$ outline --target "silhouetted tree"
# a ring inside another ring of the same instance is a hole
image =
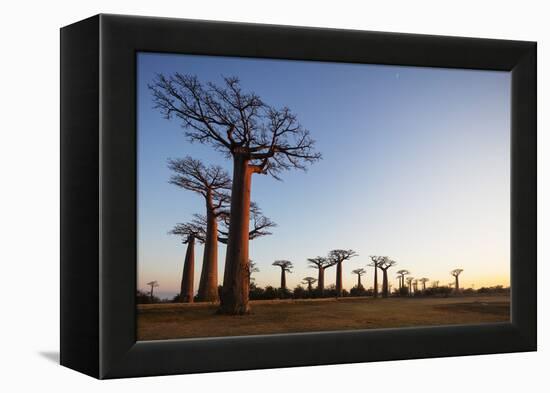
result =
[[[342,297],[342,291],[343,287],[342,282],[342,263],[346,260],[348,260],[358,255],[356,252],[350,249],[346,250],[342,249],[337,249],[329,251],[328,258],[332,265],[336,265],[337,269],[336,274],[336,297]]]
[[[384,257],[380,256],[370,256],[372,262],[368,265],[374,267],[374,274],[373,293],[373,297],[377,298],[378,296],[378,268],[379,266],[382,262]]]
[[[413,283],[414,278],[409,276],[409,277],[406,278],[406,283],[407,281],[409,295],[412,296],[413,294],[412,281]]]
[[[198,240],[202,242],[203,237],[202,228],[200,228],[191,222],[192,223],[180,224],[176,225],[169,233],[181,236],[183,244],[187,244],[187,248],[184,263],[181,283],[180,288],[180,293],[178,298],[180,302],[193,302],[194,298],[194,251],[195,239],[199,238]]]
[[[311,294],[312,290],[312,286],[316,281],[317,283],[317,279],[308,276],[304,278],[302,283],[305,284],[307,284],[307,289],[310,294]]]
[[[413,287],[415,295],[418,291],[418,281],[416,278],[413,282]]]
[[[455,291],[458,292],[459,292],[460,289],[459,284],[459,276],[463,271],[463,269],[455,269],[451,271],[451,275],[454,276],[455,280]]]
[[[272,234],[269,230],[277,226],[272,220],[264,216],[262,211],[255,202],[250,202],[250,223],[252,228],[249,232],[249,240],[254,240],[254,239]],[[230,221],[230,214],[222,214],[222,223],[218,229],[218,239],[222,244],[227,244],[228,240]]]
[[[324,274],[326,269],[333,266],[332,261],[325,257],[319,257],[313,258],[308,258],[309,267],[314,268],[318,270],[318,274],[317,289],[320,296],[322,296],[324,292]]]
[[[404,269],[397,271],[397,273],[399,276],[400,277],[399,286],[400,289],[404,287],[405,285],[405,276],[410,274],[410,272],[408,270]]]
[[[254,281],[254,279],[252,276],[253,273],[256,273],[260,271],[256,264],[256,263],[251,260],[249,260],[248,269],[249,267],[248,276],[249,280],[249,284],[250,286],[250,282]]]
[[[151,287],[150,291],[150,295],[151,303],[153,303],[154,295],[154,288],[159,287],[159,285],[157,281],[152,281],[146,284]]]
[[[361,282],[361,276],[365,274],[366,274],[366,272],[364,268],[360,268],[352,271],[352,273],[357,275],[357,289],[359,290],[363,289],[363,286]]]
[[[170,179],[170,183],[195,192],[203,196],[206,206],[204,249],[203,263],[197,297],[199,301],[218,301],[218,295],[218,219],[224,212],[229,201],[228,191],[231,185],[231,181],[227,173],[219,166],[206,166],[200,161],[187,156],[183,159],[169,160],[169,168],[175,173]]]
[[[292,271],[293,265],[291,261],[285,260],[278,260],[272,263],[273,266],[277,266],[281,268],[281,281],[280,288],[283,292],[287,290],[286,283],[286,273],[292,273]]]
[[[321,154],[314,151],[314,140],[310,137],[309,132],[300,125],[295,115],[287,108],[277,109],[264,103],[256,94],[242,91],[237,77],[224,78],[223,87],[212,83],[202,84],[195,76],[176,73],[168,77],[160,73],[149,87],[152,92],[155,105],[167,119],[175,117],[182,121],[188,140],[209,144],[233,159],[233,179],[231,195],[231,213],[222,295],[219,312],[229,314],[243,314],[249,312],[248,296],[249,296],[247,273],[248,269],[248,234],[251,179],[254,173],[269,174],[278,179],[280,172],[294,168],[306,170],[306,165],[321,159]]]
[[[388,269],[396,265],[397,263],[396,261],[392,260],[388,257],[382,257],[382,258],[378,264],[378,268],[383,271],[382,295],[385,298],[389,297],[388,296],[389,292],[388,285],[389,287],[388,277],[387,273]]]
[[[425,292],[426,290],[426,282],[430,281],[428,280],[430,279],[424,277],[418,280],[422,283],[422,291]]]

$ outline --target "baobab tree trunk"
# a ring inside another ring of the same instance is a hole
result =
[[[184,265],[181,284],[180,297],[181,302],[186,302],[193,303],[194,281],[194,252],[195,238],[191,235],[188,239]]]
[[[362,287],[361,280],[361,275],[358,274],[358,280],[357,287],[358,289]]]
[[[281,269],[281,289],[282,291],[286,291],[286,278],[285,269]]]
[[[457,274],[455,277],[455,291],[458,292],[459,290],[459,279]]]
[[[382,296],[385,298],[389,297],[388,296],[388,285],[387,270],[383,270],[383,277],[382,292]]]
[[[318,282],[317,289],[320,295],[322,296],[324,291],[324,275],[325,269],[323,268],[319,268],[318,271]]]
[[[207,196],[207,211],[206,234],[204,248],[203,263],[199,285],[198,296],[199,301],[207,301],[211,302],[218,301],[218,268],[217,264],[218,258],[218,238],[217,219],[213,211],[212,200],[212,196]]]
[[[377,278],[377,274],[378,268],[379,267],[375,266],[374,278],[373,295],[375,298],[378,297],[378,288],[377,284],[378,284]]]
[[[341,297],[342,295],[342,264],[340,261],[338,264],[337,262],[336,281],[336,295],[337,297]]]
[[[244,154],[234,154],[233,178],[231,199],[230,220],[223,285],[219,313],[228,314],[246,314],[250,312],[249,301],[249,283],[247,277],[249,258],[249,223],[251,179],[254,170],[249,164],[249,160]]]

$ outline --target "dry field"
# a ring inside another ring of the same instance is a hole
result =
[[[252,301],[252,314],[243,316],[224,316],[215,314],[216,305],[203,303],[187,304],[167,304],[139,305],[137,321],[138,340],[152,340],[185,338],[230,336],[325,331],[439,325],[502,322],[508,321],[510,317],[510,306],[509,297],[503,295],[438,298],[392,298],[386,299],[356,298],[305,300],[278,300]]]

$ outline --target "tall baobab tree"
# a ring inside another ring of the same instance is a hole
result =
[[[283,292],[287,290],[286,283],[286,273],[292,273],[292,271],[293,265],[291,261],[285,260],[278,260],[272,263],[273,266],[277,266],[281,268],[281,282],[280,287]]]
[[[151,287],[150,292],[150,297],[151,303],[153,303],[154,295],[154,288],[159,287],[159,285],[157,281],[156,280],[154,281],[148,282],[147,285]]]
[[[307,284],[307,289],[310,294],[311,294],[312,290],[312,286],[317,280],[317,279],[307,276],[309,277],[305,277],[302,282],[303,284]]]
[[[402,270],[397,271],[398,277],[400,278],[399,285],[399,289],[405,287],[405,276],[409,275],[410,273],[409,271],[405,269],[400,269]]]
[[[233,160],[233,179],[231,193],[230,221],[223,286],[219,312],[227,314],[244,314],[249,312],[248,298],[249,294],[247,277],[249,253],[248,234],[251,182],[253,174],[268,174],[278,179],[281,172],[292,169],[306,169],[306,165],[321,159],[321,154],[314,150],[314,141],[307,130],[301,126],[296,117],[288,107],[278,109],[263,102],[256,94],[243,91],[237,77],[226,77],[222,85],[211,83],[202,84],[196,76],[177,73],[169,76],[159,74],[149,86],[156,107],[166,119],[178,118],[186,130],[185,135],[190,140],[210,145]]]
[[[392,260],[388,257],[382,257],[381,261],[379,262],[378,267],[383,273],[382,294],[383,297],[387,299],[389,292],[388,274],[387,273],[388,269],[396,265],[397,263],[396,261]]]
[[[419,281],[422,283],[422,291],[425,292],[426,290],[426,282],[430,281],[429,280],[429,278],[427,278],[423,277],[418,280]]]
[[[406,276],[406,281],[408,286],[409,296],[412,296],[413,294],[413,289],[412,284],[414,280],[414,277],[409,277],[411,276],[407,277]]]
[[[227,208],[229,201],[228,191],[231,185],[231,181],[227,173],[219,166],[206,166],[200,161],[187,156],[183,159],[169,160],[168,166],[175,173],[170,179],[170,183],[199,194],[203,197],[206,207],[206,218],[203,262],[199,284],[198,295],[198,301],[218,301],[218,221]]]
[[[177,225],[168,233],[182,236],[182,244],[187,244],[181,283],[180,288],[180,301],[186,303],[192,303],[194,299],[194,248],[196,239],[201,242],[203,242],[204,236],[204,229],[192,222]]]
[[[380,256],[370,256],[372,262],[367,266],[375,267],[374,268],[374,276],[373,291],[373,295],[376,299],[378,296],[378,270],[379,266],[383,261],[384,257]]]
[[[341,298],[343,289],[342,280],[342,263],[347,260],[359,255],[356,252],[350,249],[346,250],[342,249],[336,249],[329,251],[328,258],[332,265],[336,265],[337,269],[336,274],[336,296]]]
[[[455,292],[459,292],[460,289],[459,284],[459,276],[463,271],[463,269],[455,269],[451,271],[451,275],[455,278],[454,287],[455,285]]]
[[[415,293],[419,292],[418,291],[418,279],[415,279],[413,282],[413,288]]]
[[[352,273],[357,275],[357,288],[360,289],[364,289],[364,288],[361,282],[361,276],[365,274],[366,274],[366,270],[364,268],[360,268],[352,271]]]
[[[326,269],[333,266],[332,261],[325,257],[319,257],[312,258],[308,258],[309,267],[314,268],[318,270],[317,290],[322,297],[324,290],[324,274]]]

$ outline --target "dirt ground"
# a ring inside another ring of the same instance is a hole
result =
[[[283,300],[251,301],[252,314],[243,316],[215,315],[216,305],[206,303],[184,304],[158,304],[138,306],[137,321],[138,340],[153,340],[183,338],[212,337],[345,330],[440,325],[490,323],[495,322],[504,322],[510,320],[510,302],[508,296],[481,296],[438,298],[390,298],[386,299],[354,298],[303,300]]]

